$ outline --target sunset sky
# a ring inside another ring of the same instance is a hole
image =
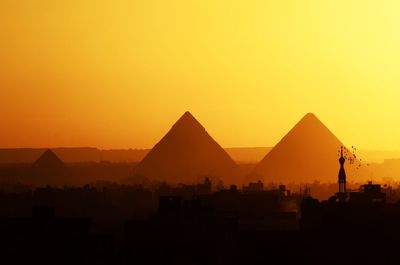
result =
[[[314,112],[345,144],[367,149],[395,150],[400,148],[400,1],[355,0],[351,1],[292,1],[242,0],[163,1],[149,0],[132,1],[40,0],[1,0],[0,5],[0,147],[20,147],[91,146],[103,148],[151,148],[186,110],[190,111],[222,146],[273,146],[306,112]]]

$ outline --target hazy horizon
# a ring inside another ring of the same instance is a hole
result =
[[[239,163],[257,163],[274,147],[272,146],[270,147],[223,147],[232,158],[235,161]],[[359,157],[361,157],[365,162],[374,163],[382,163],[386,159],[400,159],[400,150],[376,150],[358,149],[357,152]],[[101,151],[136,151],[140,152],[143,151],[147,152],[152,148],[128,148],[108,149],[104,149],[92,146],[77,146],[65,147],[55,146],[51,147],[47,146],[41,147],[10,147],[6,148],[0,147],[0,151],[5,150],[38,149],[95,149]],[[134,159],[133,162],[141,160],[139,159]]]

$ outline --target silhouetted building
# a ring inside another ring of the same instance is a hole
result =
[[[285,188],[287,187],[284,185],[279,185],[279,191],[282,195],[287,196],[291,196],[291,191]]]
[[[48,206],[34,206],[32,210],[32,218],[35,219],[40,220],[38,219],[45,220],[50,220],[54,218],[55,216],[55,211],[54,207]]]
[[[338,183],[339,187],[337,195],[339,202],[345,202],[347,197],[346,184],[346,175],[344,167],[344,164],[346,160],[343,156],[343,145],[341,148],[341,155],[339,159],[340,167],[338,177]]]
[[[386,201],[386,194],[382,189],[380,184],[373,184],[371,181],[367,184],[361,185],[360,188],[359,192],[351,192],[350,194],[350,198],[349,202],[354,204],[361,205],[370,205],[373,203],[385,203]]]
[[[197,194],[202,195],[204,195],[211,194],[212,188],[212,184],[209,178],[207,176],[203,184],[197,184],[196,190],[197,188]]]
[[[92,236],[89,231],[92,221],[90,218],[57,218],[54,216],[55,208],[38,206],[33,208],[31,218],[0,218],[0,251],[2,264],[109,264],[113,259],[113,241],[112,237],[100,235]]]
[[[259,181],[254,183],[252,182],[250,182],[247,186],[243,186],[243,191],[246,192],[259,192],[264,191],[264,184],[260,179]]]
[[[182,207],[182,197],[178,196],[160,196],[158,210],[158,215],[161,216],[176,215],[180,214]]]

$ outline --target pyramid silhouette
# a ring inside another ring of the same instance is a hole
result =
[[[67,173],[67,167],[61,159],[59,159],[57,155],[52,151],[48,149],[34,162],[31,168],[31,175],[36,185],[37,184],[41,184],[45,185],[50,184],[55,184],[61,182]]]
[[[236,164],[221,146],[208,134],[203,126],[194,118],[190,112],[186,112],[172,127],[164,137],[160,140],[137,166],[133,172],[137,175],[141,175],[151,180],[160,180],[175,183],[183,183],[203,181],[205,176],[224,181],[225,184],[234,183],[238,173],[239,169]]]
[[[254,170],[254,174],[263,176],[265,182],[312,182],[316,180],[326,182],[336,182],[339,168],[338,158],[338,151],[343,144],[314,114],[308,112],[281,140],[260,162]],[[346,171],[355,171],[355,167],[346,162]]]
[[[49,149],[47,149],[35,162],[34,161],[33,168],[44,169],[50,169],[50,168],[54,169],[58,168],[62,169],[65,168],[65,164],[64,163],[54,152]]]

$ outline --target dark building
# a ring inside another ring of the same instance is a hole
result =
[[[349,202],[354,204],[358,204],[369,205],[373,203],[385,203],[386,201],[386,194],[382,189],[380,184],[374,184],[371,181],[367,184],[361,185],[360,188],[359,192],[351,192],[350,194],[350,198]]]
[[[90,228],[93,221],[89,218],[56,218],[54,208],[47,206],[34,207],[32,213],[32,218],[4,218],[0,219],[0,248],[1,258],[4,264],[85,264],[108,264],[113,258],[113,242],[112,237],[98,235],[94,236],[90,234]]]
[[[198,195],[206,195],[211,194],[212,188],[212,184],[209,178],[207,177],[206,176],[204,183],[200,184],[197,184],[196,189]]]
[[[338,186],[339,184],[337,196],[339,202],[345,202],[347,198],[346,181],[346,175],[344,167],[344,164],[346,160],[343,155],[343,145],[341,148],[341,155],[339,159],[340,167],[338,177]]]
[[[259,181],[254,183],[252,182],[250,182],[247,186],[243,186],[243,191],[246,192],[259,192],[264,190],[264,184],[260,179]]]

